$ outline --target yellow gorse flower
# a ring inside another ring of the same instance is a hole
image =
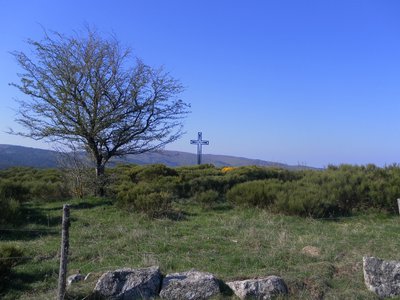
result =
[[[220,170],[224,173],[226,173],[231,171],[237,168],[235,167],[224,167]]]

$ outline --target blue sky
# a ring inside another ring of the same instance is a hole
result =
[[[30,51],[26,47],[25,39],[40,39],[43,35],[42,27],[68,34],[80,29],[86,24],[93,26],[106,35],[112,33],[146,63],[156,67],[162,65],[187,88],[181,97],[192,105],[192,112],[184,122],[186,133],[179,141],[167,146],[168,149],[195,153],[196,147],[188,142],[197,137],[197,132],[202,130],[204,139],[210,140],[210,145],[203,148],[203,153],[235,155],[293,164],[300,163],[318,167],[341,163],[360,164],[374,163],[380,166],[400,162],[400,2],[395,0],[279,0],[249,1],[207,0],[77,1],[73,0],[45,1],[0,0],[1,7],[0,14],[0,143],[5,143],[46,148],[51,146],[3,133],[9,127],[18,128],[14,121],[15,98],[25,97],[7,83],[17,81],[18,66],[9,52],[15,50]]]

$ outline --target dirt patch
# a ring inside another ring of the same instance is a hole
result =
[[[308,256],[315,257],[319,257],[321,255],[321,251],[318,247],[310,246],[306,246],[301,250],[301,254],[302,253]]]

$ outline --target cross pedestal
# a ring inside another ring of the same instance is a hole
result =
[[[198,132],[198,139],[196,140],[191,140],[190,143],[192,144],[196,144],[197,146],[197,162],[199,166],[201,163],[202,149],[202,145],[209,145],[209,141],[207,140],[202,140],[202,132]]]

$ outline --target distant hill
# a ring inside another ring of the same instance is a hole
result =
[[[16,166],[21,166],[43,168],[49,168],[57,166],[57,152],[49,150],[40,149],[20,146],[0,144],[0,169],[3,169]]]
[[[57,153],[56,151],[20,146],[0,144],[0,169],[18,166],[22,166],[42,168],[46,168],[57,167]],[[113,160],[113,163],[130,163],[142,165],[147,164],[161,163],[173,167],[189,165],[195,165],[197,161],[197,155],[185,152],[161,150],[163,151],[152,152],[136,155],[129,155],[123,158]],[[303,169],[309,167],[299,166],[292,166],[284,164],[262,160],[222,155],[203,154],[202,159],[202,163],[207,164],[212,164],[218,167],[225,166],[244,166],[248,165],[265,166],[273,166],[291,169]]]

